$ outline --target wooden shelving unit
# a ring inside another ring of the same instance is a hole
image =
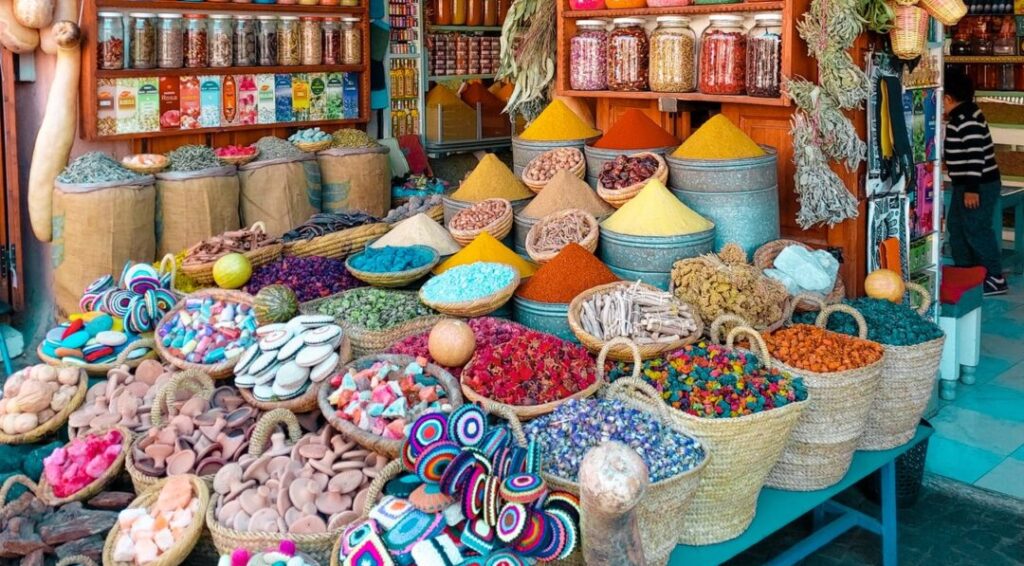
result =
[[[636,92],[612,91],[584,91],[571,89],[569,81],[570,58],[569,44],[576,31],[576,22],[581,19],[604,19],[609,21],[621,17],[645,17],[653,20],[656,16],[671,15],[702,16],[726,13],[759,13],[781,11],[783,19],[782,50],[782,77],[793,77],[793,52],[804,48],[796,33],[793,0],[709,5],[693,5],[677,7],[607,10],[571,10],[567,0],[555,0],[557,8],[557,42],[556,89],[559,95],[598,99],[645,100],[673,99],[688,102],[742,104],[777,107],[788,107],[792,104],[790,99],[784,95],[776,98],[768,98],[745,96],[711,95],[699,93],[667,93],[646,91]]]
[[[964,56],[945,56],[944,63],[950,64],[969,64],[973,63],[988,64],[1017,64],[1024,63],[1024,55],[1008,56]]]
[[[499,26],[479,26],[457,25],[440,25],[428,24],[427,27],[430,32],[462,32],[466,33],[473,32],[500,32],[502,28]]]
[[[370,76],[369,70],[370,44],[369,20],[366,6],[316,6],[220,2],[191,2],[180,0],[84,0],[81,8],[82,52],[82,69],[80,86],[79,136],[87,140],[141,140],[179,136],[193,140],[198,135],[217,135],[261,130],[277,132],[315,126],[364,126],[369,120]],[[102,70],[97,68],[98,11],[173,13],[217,13],[240,14],[272,13],[276,15],[358,16],[361,22],[363,60],[359,65],[265,66]],[[359,118],[259,124],[236,125],[184,130],[168,130],[99,136],[97,130],[97,84],[100,79],[105,79],[171,76],[316,73],[321,72],[359,73]]]

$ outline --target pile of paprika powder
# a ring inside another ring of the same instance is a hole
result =
[[[517,294],[520,298],[542,303],[570,303],[577,295],[596,286],[619,281],[618,277],[602,262],[595,256],[577,243],[571,243],[566,246],[550,261],[542,265],[535,274],[519,287]]]

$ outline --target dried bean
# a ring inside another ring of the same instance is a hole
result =
[[[502,199],[487,199],[458,212],[450,221],[449,228],[455,230],[479,230],[494,222],[511,208],[509,201]]]
[[[556,148],[545,152],[531,160],[523,174],[524,179],[539,183],[549,181],[560,170],[570,170],[584,162],[582,152],[576,148]]]

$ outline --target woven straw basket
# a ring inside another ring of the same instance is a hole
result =
[[[428,216],[437,222],[443,224],[444,214],[444,209],[443,205],[439,204],[429,209],[426,213]]]
[[[130,430],[122,426],[116,426],[111,428],[121,433],[122,437],[122,445],[118,456],[102,474],[77,492],[65,497],[59,497],[54,493],[51,485],[47,481],[44,473],[40,478],[37,494],[47,504],[54,507],[77,501],[85,501],[100,493],[108,484],[122,473],[126,457],[130,449],[134,436]]]
[[[309,153],[314,153],[325,150],[331,147],[333,143],[333,139],[331,139],[313,142],[309,141],[302,141],[292,142],[295,147],[304,152]]]
[[[773,268],[775,259],[785,248],[795,245],[813,251],[810,246],[794,240],[779,239],[766,243],[756,250],[752,259],[752,264],[763,270]],[[815,296],[813,300],[801,300],[795,306],[796,312],[804,312],[818,310],[820,302],[831,304],[841,302],[846,296],[845,286],[841,277],[836,276],[832,290],[823,297]]]
[[[425,297],[422,288],[419,294],[420,301],[425,305],[441,313],[451,316],[467,318],[482,316],[489,314],[505,305],[511,298],[520,282],[519,272],[513,269],[515,272],[513,280],[503,288],[489,295],[473,300],[449,303],[430,301]]]
[[[206,525],[216,548],[222,554],[229,554],[236,548],[242,547],[253,553],[262,552],[269,548],[276,548],[282,540],[287,539],[294,541],[297,548],[307,553],[320,563],[328,563],[330,550],[343,529],[314,534],[305,534],[240,531],[221,525],[216,517],[216,509],[220,495],[214,493],[206,512]],[[276,409],[263,415],[255,426],[249,446],[249,456],[258,457],[263,454],[268,439],[277,426],[282,424],[287,428],[289,438],[292,444],[298,441],[303,434],[294,414],[284,409]]]
[[[900,59],[913,59],[923,54],[926,47],[929,16],[927,12],[921,8],[911,5],[898,5],[893,7],[896,15],[894,25],[889,34],[893,53]]]
[[[328,398],[333,391],[331,387],[322,387],[319,392],[318,399],[319,408],[327,421],[347,438],[372,451],[393,458],[397,457],[400,453],[404,440],[388,439],[360,428],[353,423],[338,416],[337,409],[329,403]],[[423,373],[437,379],[447,394],[448,402],[453,410],[463,405],[463,395],[458,382],[448,371],[435,364],[428,364]],[[403,368],[416,361],[412,356],[393,354],[377,354],[359,358],[349,364],[345,371],[350,367],[360,371],[379,361],[389,362]]]
[[[179,368],[186,370],[196,370],[204,373],[214,379],[224,379],[233,375],[233,369],[238,360],[239,355],[214,364],[202,364],[194,363],[178,357],[171,353],[161,340],[156,340],[155,345],[162,359]],[[239,291],[219,289],[202,289],[186,296],[181,300],[161,319],[156,328],[158,329],[169,323],[176,314],[185,307],[188,300],[209,298],[237,303],[252,306],[254,299],[252,295]]]
[[[557,148],[546,151],[531,159],[523,170],[522,179],[523,183],[534,193],[540,193],[551,179],[541,180],[537,178],[527,176],[527,173],[534,164],[549,154],[556,151],[567,149],[579,154],[580,159],[576,166],[569,169],[570,172],[582,180],[585,176],[586,170],[586,161],[582,152],[577,148],[567,147],[562,148]]]
[[[594,382],[584,389],[562,399],[538,405],[514,405],[502,403],[479,394],[463,381],[461,385],[462,391],[467,400],[491,408],[504,414],[512,415],[519,420],[529,420],[553,412],[558,406],[572,399],[584,399],[593,396],[607,383],[604,370],[605,362],[613,348],[631,348],[631,342],[622,338],[615,338],[603,346],[598,353],[596,364],[596,374]],[[466,368],[471,367],[476,360],[476,353],[466,365]],[[467,374],[464,369],[463,377]]]
[[[417,245],[412,247],[421,248],[430,252],[431,260],[422,266],[401,271],[387,272],[370,272],[357,269],[352,266],[352,259],[363,252],[349,256],[345,262],[345,266],[354,277],[372,286],[388,288],[404,287],[427,275],[439,261],[440,257],[436,250],[427,246]]]
[[[323,381],[319,383],[311,383],[303,394],[294,398],[282,401],[261,401],[254,396],[251,389],[238,387],[238,391],[247,404],[263,411],[269,411],[280,408],[299,415],[318,410],[318,398],[319,392],[323,385]],[[339,358],[334,373],[340,372],[344,366],[352,360],[352,349],[350,340],[344,333],[338,349]]]
[[[147,338],[141,338],[125,346],[114,361],[102,364],[84,364],[74,367],[81,367],[89,376],[104,377],[110,370],[124,365],[131,369],[135,369],[144,360],[157,358],[154,340]],[[42,362],[55,367],[61,367],[67,364],[58,359],[44,354],[41,343],[37,349],[37,355]],[[150,348],[149,352],[135,359],[128,360],[128,355],[132,352],[141,348]]]
[[[860,450],[886,450],[904,444],[914,436],[919,421],[927,407],[934,386],[945,340],[944,336],[914,346],[894,346],[882,344],[885,353],[879,390],[868,416],[867,426],[858,446]],[[925,288],[909,281],[906,285],[909,291],[919,293],[923,300],[918,312],[923,315],[930,308],[931,296]]]
[[[341,326],[351,342],[353,356],[360,357],[382,352],[392,344],[408,336],[429,330],[439,321],[444,318],[438,315],[424,315],[383,330],[371,330],[335,316],[335,323]],[[344,293],[356,291],[353,289],[321,299],[317,299],[300,304],[299,310],[303,314],[322,314],[319,309],[323,303]],[[416,291],[404,291],[397,290],[389,292],[414,295]]]
[[[838,372],[818,373],[790,366],[778,360],[773,360],[781,369],[801,377],[808,391],[808,404],[793,430],[790,440],[765,483],[770,487],[795,491],[809,491],[823,489],[837,483],[846,475],[861,436],[866,428],[868,416],[878,390],[884,362],[884,355],[875,362],[864,367]],[[858,324],[860,340],[866,340],[867,328],[865,320],[858,311],[845,304],[837,304],[823,308],[816,325],[823,328],[827,327],[827,319],[833,312],[841,312],[851,315]]]
[[[547,215],[538,221],[532,226],[527,234],[525,242],[527,252],[531,259],[539,263],[546,263],[559,254],[562,248],[552,251],[539,251],[536,246],[544,228],[550,224],[569,216],[575,216],[582,220],[588,227],[588,233],[581,240],[576,243],[593,254],[597,249],[599,234],[599,223],[594,216],[580,209],[568,209]]]
[[[658,163],[658,167],[653,176],[638,183],[619,189],[607,189],[598,181],[596,191],[598,195],[610,205],[616,208],[620,208],[639,193],[641,190],[651,179],[656,178],[663,183],[667,183],[669,172],[666,162],[663,156],[655,153],[647,152],[641,152],[632,154],[627,157],[652,157],[656,159]]]
[[[156,392],[150,414],[150,421],[154,429],[161,427],[165,424],[165,416],[170,417],[170,408],[180,389],[187,390],[194,396],[198,396],[208,401],[212,398],[214,387],[213,383],[209,376],[201,372],[193,370],[187,370],[176,374],[162,387]],[[125,459],[125,469],[128,473],[136,493],[141,494],[164,478],[148,475],[134,465],[133,449],[129,449]],[[209,486],[212,486],[214,475],[210,474],[199,477]],[[132,445],[141,441],[146,436],[141,434],[136,436]]]
[[[184,536],[178,540],[170,550],[160,555],[157,560],[148,563],[148,566],[176,566],[185,562],[192,550],[200,539],[203,532],[203,517],[210,505],[210,494],[208,486],[199,478],[193,475],[187,475],[192,487],[194,495],[199,501],[199,508],[196,519],[185,529]],[[133,566],[132,562],[118,562],[113,559],[113,554],[120,532],[116,524],[108,534],[103,549],[103,566]],[[160,490],[166,482],[166,478],[157,482],[147,490],[143,492],[130,504],[128,508],[148,508],[157,502]]]
[[[280,257],[283,247],[280,243],[267,243],[267,244],[242,253],[249,261],[253,269],[267,264]],[[202,263],[191,263],[183,262],[181,268],[184,273],[190,277],[198,284],[202,286],[214,285],[213,270],[216,260],[208,262]],[[264,222],[257,222],[252,225],[251,230],[258,231],[265,233],[266,229]]]
[[[449,223],[448,228],[454,240],[464,247],[471,243],[481,232],[486,232],[498,240],[502,240],[511,232],[513,225],[513,210],[509,200],[498,198],[492,198],[480,202],[457,212]],[[467,230],[453,228],[452,225],[460,216],[472,214],[473,209],[483,204],[497,202],[501,204],[502,209],[498,216],[488,224],[480,228]]]
[[[731,418],[702,418],[668,407],[668,413],[677,428],[699,440],[711,455],[691,504],[684,517],[682,528],[676,530],[679,544],[708,545],[735,538],[747,529],[755,515],[757,500],[766,478],[781,454],[807,402],[801,401],[763,412]],[[766,348],[760,335],[750,327],[734,328],[727,339],[727,346],[731,347],[736,334],[745,333],[765,352]],[[628,391],[629,397],[649,405],[649,397]],[[764,365],[770,368],[770,361],[761,354]]]
[[[386,223],[379,223],[367,224],[334,232],[306,240],[296,241],[285,244],[284,251],[286,255],[299,257],[318,256],[334,259],[342,259],[365,248],[366,244],[390,231],[391,225]]]
[[[568,321],[570,327],[580,343],[592,353],[599,353],[606,345],[604,341],[588,333],[584,328],[581,321],[581,315],[584,301],[592,295],[623,287],[638,285],[644,289],[661,293],[661,290],[644,283],[616,282],[594,287],[580,294],[570,303],[568,311]],[[703,322],[695,309],[690,309],[697,326],[696,330],[685,338],[668,343],[636,345],[643,360],[651,359],[693,343],[703,334],[704,328]],[[614,341],[606,343],[613,344],[608,353],[609,360],[627,362],[633,360],[632,349],[623,342]]]
[[[968,9],[963,0],[920,0],[919,6],[924,9],[933,17],[945,26],[952,26],[957,24],[967,13]]]
[[[38,441],[64,427],[70,415],[82,405],[86,398],[88,387],[88,376],[82,369],[79,373],[79,381],[74,394],[66,406],[52,417],[26,433],[10,435],[0,431],[0,444],[30,444]],[[58,365],[58,371],[66,365]],[[0,498],[0,506],[4,502]]]
[[[363,509],[355,511],[361,512],[361,519],[367,519],[370,512],[380,499],[384,488],[387,483],[401,475],[405,470],[401,460],[395,459],[389,462],[377,475],[371,482],[367,489],[367,495]],[[339,536],[332,547],[329,564],[332,566],[339,566],[341,562],[340,557],[342,537]]]

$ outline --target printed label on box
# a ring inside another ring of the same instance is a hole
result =
[[[116,105],[117,127],[117,134],[134,133],[139,132],[138,113],[138,90],[139,80],[134,78],[125,78],[121,79],[117,79],[117,92]]]
[[[291,74],[276,74],[275,79],[276,122],[289,122],[293,121],[292,82]]]
[[[258,116],[258,124],[271,124],[277,122],[276,113],[276,102],[275,75],[269,74],[256,75]]]
[[[160,128],[164,130],[180,129],[181,117],[180,88],[180,81],[178,76],[162,76],[159,78],[160,116]]]
[[[99,79],[97,82],[97,135],[104,136],[115,135],[117,132],[117,111],[116,107],[117,87],[116,79]]]
[[[199,119],[201,110],[200,89],[199,77],[195,76],[182,76],[180,80],[180,127],[185,130],[192,129],[196,129],[200,127]]]
[[[257,87],[254,75],[238,75],[238,95],[237,99],[238,109],[238,123],[243,125],[258,124],[258,110]]]
[[[159,119],[160,111],[159,80],[155,77],[139,78],[139,83],[137,103],[138,112],[138,124],[140,132],[152,132],[159,131],[160,127]]]
[[[221,76],[204,76],[199,77],[200,83],[200,101],[201,105],[199,122],[201,128],[215,128],[220,126],[221,112]]]
[[[309,120],[322,120],[326,119],[327,109],[327,97],[325,80],[327,76],[323,73],[308,73],[309,81]]]
[[[307,75],[303,73],[297,73],[292,75],[292,99],[293,121],[309,121],[310,91]]]
[[[359,74],[355,73],[344,73],[343,78],[343,118],[348,119],[354,119],[359,117]]]
[[[230,126],[238,123],[237,93],[237,83],[235,77],[231,75],[225,75],[222,80],[221,120],[220,121],[221,126]]]
[[[342,73],[335,73],[327,74],[326,87],[326,112],[325,119],[330,120],[335,120],[343,118],[343,86]]]

